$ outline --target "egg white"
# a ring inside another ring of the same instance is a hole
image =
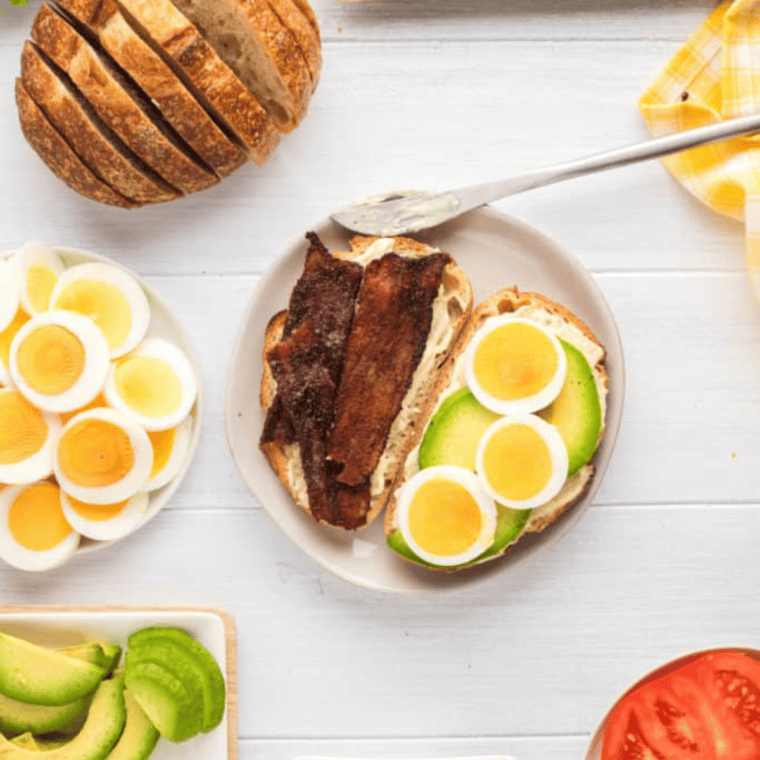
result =
[[[107,541],[119,539],[134,531],[143,521],[147,512],[149,501],[147,492],[141,492],[130,498],[121,510],[111,518],[104,520],[92,520],[85,517],[75,510],[71,503],[67,494],[62,490],[61,495],[61,501],[65,517],[72,527],[82,535],[94,540]]]
[[[157,472],[148,482],[146,490],[153,491],[165,486],[175,477],[182,467],[189,453],[192,435],[192,418],[188,417],[174,429],[174,439],[172,449],[169,457],[163,468]]]
[[[117,410],[108,408],[97,408],[79,413],[66,424],[58,437],[57,442],[73,427],[86,420],[101,420],[119,427],[128,437],[134,456],[133,468],[117,482],[107,486],[86,486],[72,482],[62,471],[59,459],[59,446],[55,445],[54,472],[62,491],[85,503],[97,505],[114,504],[131,498],[144,489],[148,481],[153,461],[153,450],[146,431],[136,423]]]
[[[17,267],[15,263],[12,259],[0,259],[0,331],[4,330],[10,325],[14,318],[19,306],[19,277]]]
[[[102,333],[95,323],[78,313],[60,310],[54,310],[42,313],[34,317],[24,324],[13,339],[11,346],[9,371],[14,384],[19,390],[32,404],[45,411],[56,413],[70,412],[87,405],[103,390],[110,367],[110,354],[107,343]],[[85,360],[81,375],[72,387],[58,394],[50,395],[41,393],[32,388],[20,372],[17,360],[18,349],[25,338],[36,329],[46,325],[55,325],[66,329],[78,339],[84,348]]]
[[[56,415],[40,412],[47,428],[47,433],[44,443],[36,453],[24,460],[13,464],[0,464],[0,482],[9,485],[21,485],[44,479],[50,476],[53,472],[54,453],[57,440],[62,428],[60,420]],[[1,388],[0,394],[19,392],[11,388]]]
[[[497,518],[497,510],[493,500],[484,488],[476,474],[464,468],[450,465],[440,465],[423,469],[407,480],[398,491],[397,498],[396,517],[399,530],[412,551],[423,560],[432,564],[443,566],[455,566],[471,561],[481,554],[493,544]],[[465,488],[478,505],[482,522],[480,534],[469,548],[457,555],[436,555],[422,548],[415,539],[410,528],[410,506],[415,495],[422,485],[436,479],[441,479],[451,481]]]
[[[544,326],[534,321],[507,314],[503,314],[488,319],[476,333],[467,349],[465,356],[465,381],[477,400],[488,409],[502,415],[534,412],[547,406],[556,398],[563,386],[566,374],[567,362],[566,356],[555,334]],[[494,397],[481,385],[474,371],[474,357],[481,343],[496,329],[507,323],[523,323],[535,328],[541,332],[550,340],[557,358],[557,368],[553,376],[547,384],[532,396],[510,400]]]
[[[31,302],[28,290],[28,278],[30,269],[37,266],[42,266],[49,270],[58,277],[62,274],[65,268],[62,260],[52,247],[43,242],[36,240],[31,240],[22,246],[14,256],[18,274],[19,290],[19,297],[22,308],[31,316],[46,311],[48,307],[37,310]]]
[[[119,410],[133,419],[148,431],[162,431],[177,426],[188,416],[195,402],[198,391],[198,384],[195,370],[187,357],[181,349],[172,343],[160,338],[148,338],[126,357],[138,356],[153,357],[164,361],[171,369],[178,379],[181,390],[181,400],[179,406],[170,414],[159,417],[146,416],[132,409],[120,395],[116,383],[116,370],[119,362],[112,363],[105,389],[105,397],[109,406]]]
[[[494,500],[505,506],[517,509],[532,509],[546,503],[559,492],[567,479],[568,469],[568,455],[566,445],[555,427],[534,414],[520,414],[503,417],[495,422],[488,428],[480,442],[476,454],[476,470],[481,483]],[[524,425],[535,431],[546,444],[550,454],[551,464],[551,473],[544,487],[533,496],[523,500],[511,500],[500,494],[491,486],[485,472],[484,453],[488,443],[497,432],[510,425]]]
[[[75,530],[71,530],[65,538],[55,546],[47,550],[41,551],[32,550],[19,543],[11,533],[8,522],[9,513],[12,505],[21,493],[27,488],[38,483],[22,486],[16,486],[0,489],[0,557],[8,564],[19,569],[27,571],[42,571],[52,569],[65,563],[75,552],[79,544],[80,536]]]
[[[111,348],[111,358],[116,358],[126,354],[137,346],[146,334],[150,323],[150,309],[146,294],[137,280],[125,270],[113,264],[101,262],[91,262],[73,266],[65,270],[58,280],[51,296],[51,308],[57,308],[57,303],[64,291],[73,283],[80,280],[88,280],[106,283],[118,289],[126,299],[131,313],[131,329],[121,345]]]

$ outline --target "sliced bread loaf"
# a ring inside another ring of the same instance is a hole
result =
[[[119,4],[127,19],[140,33],[142,38],[171,61],[176,70],[180,70],[196,97],[236,134],[256,163],[263,164],[279,142],[279,132],[257,99],[253,97],[235,74],[215,52],[192,23],[168,0],[119,0]]]
[[[219,181],[218,176],[199,162],[171,131],[158,114],[151,112],[149,105],[141,99],[137,90],[122,76],[60,15],[48,5],[43,5],[35,18],[31,36],[42,51],[68,75],[106,124],[114,130],[135,153],[170,184],[182,192],[190,193],[210,187]]]
[[[310,75],[295,38],[270,7],[268,0],[172,0],[175,6],[197,26],[219,56],[225,61],[262,105],[282,131],[291,131],[300,121],[306,111],[312,89]]]
[[[245,162],[247,157],[238,146],[237,141],[229,137],[215,122],[172,69],[133,29],[124,18],[114,0],[56,0],[58,6],[95,34],[103,48],[123,70],[127,72],[142,89],[177,133],[198,155],[207,165],[223,177],[228,176]]]
[[[21,80],[17,78],[15,86],[15,96],[22,132],[30,145],[56,176],[81,195],[96,201],[123,208],[133,208],[136,204],[118,193],[102,181],[86,166],[53,126],[25,89]]]
[[[178,191],[168,185],[125,146],[119,138],[98,117],[61,72],[55,70],[33,43],[27,41],[22,52],[21,67],[22,81],[26,90],[61,135],[89,168],[119,193],[141,204],[163,202],[179,197]]]

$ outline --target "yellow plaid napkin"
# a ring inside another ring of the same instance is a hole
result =
[[[689,128],[701,126],[760,110],[760,0],[734,0],[720,4],[671,60],[652,86],[643,94],[639,106],[653,135],[658,136]],[[667,168],[692,194],[717,211],[746,222],[746,262],[756,296],[760,299],[760,137],[734,139],[720,144],[699,148],[662,159]]]

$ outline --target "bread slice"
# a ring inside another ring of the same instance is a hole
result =
[[[27,41],[23,49],[21,61],[21,79],[27,91],[61,135],[92,171],[118,192],[140,204],[159,203],[177,198],[181,195],[168,185],[136,156],[130,152],[118,137],[106,126],[66,80],[43,56],[33,43]]]
[[[127,72],[153,103],[177,133],[207,165],[222,177],[226,177],[248,160],[235,139],[231,139],[211,117],[168,64],[143,40],[127,22],[119,10],[115,0],[56,0],[57,5],[96,35],[101,46],[123,70]]]
[[[53,172],[71,188],[83,196],[96,201],[123,208],[133,208],[137,204],[118,193],[102,181],[86,166],[53,126],[28,93],[20,79],[16,79],[15,88],[15,96],[22,132],[30,145]]]
[[[295,39],[310,75],[312,85],[311,89],[313,94],[319,81],[321,72],[321,44],[318,29],[318,24],[316,30],[310,21],[292,0],[269,0],[270,6],[280,21],[291,33]],[[317,17],[313,17],[315,26]]]
[[[279,142],[280,133],[261,105],[234,73],[213,50],[193,24],[168,0],[118,0],[121,9],[127,19],[145,41],[170,62],[175,70],[182,73],[183,80],[204,106],[212,111],[238,138],[256,163],[263,164]]]
[[[219,181],[218,176],[200,163],[171,132],[158,113],[152,113],[147,103],[142,102],[137,90],[122,76],[60,15],[50,5],[43,5],[35,18],[32,30],[32,37],[42,51],[65,72],[103,120],[118,134],[130,149],[172,186],[184,193],[191,193],[208,188]]]
[[[317,38],[317,40],[321,45],[321,33],[317,17],[308,0],[293,0],[293,3],[306,19],[313,30]]]
[[[449,382],[440,390],[431,410],[431,415],[442,401],[464,385],[465,350],[475,334],[489,318],[506,313],[538,322],[580,350],[588,360],[596,384],[604,418],[609,381],[604,364],[606,353],[603,345],[587,325],[567,308],[539,293],[518,291],[515,287],[499,291],[475,308],[455,350],[456,358]],[[595,470],[593,459],[567,480],[560,492],[548,502],[532,510],[522,534],[541,532],[585,497],[590,487]],[[403,467],[403,476],[398,483],[398,487],[418,471],[418,447],[409,453]],[[392,495],[385,516],[385,531],[388,536],[398,527],[396,516],[396,500]]]
[[[379,463],[370,479],[370,508],[366,524],[370,524],[382,511],[400,475],[401,468],[410,450],[416,446],[424,428],[420,423],[429,413],[440,389],[446,382],[453,366],[453,349],[469,319],[473,297],[471,287],[462,269],[452,261],[445,268],[438,294],[433,303],[433,320],[427,344],[402,404],[402,409],[394,421]],[[349,251],[334,253],[335,257],[354,261],[364,266],[392,251],[401,256],[420,258],[438,251],[414,240],[401,237],[388,238],[354,237]],[[265,453],[271,466],[294,500],[306,513],[310,514],[306,485],[297,443],[280,446],[269,446]],[[264,339],[264,369],[260,390],[260,401],[265,412],[271,407],[275,397],[277,385],[267,359],[269,352],[280,340],[288,312],[279,312],[270,320]]]
[[[257,99],[282,131],[289,132],[299,123],[306,111],[311,93],[311,78],[295,39],[273,11],[267,0],[172,0],[173,4],[197,26],[219,56],[235,73]]]

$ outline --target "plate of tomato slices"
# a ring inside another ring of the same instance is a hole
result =
[[[667,663],[638,681],[615,702],[592,737],[585,760],[755,760],[760,760],[760,650],[745,648],[725,648],[695,652]]]

